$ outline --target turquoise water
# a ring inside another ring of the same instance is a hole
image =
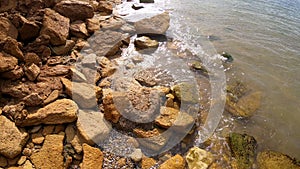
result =
[[[176,35],[184,39],[193,38],[193,34],[203,37],[203,41],[198,43],[203,45],[210,43],[203,49],[218,52],[226,51],[232,54],[235,59],[233,69],[227,73],[228,78],[240,78],[246,81],[250,85],[258,90],[262,90],[264,94],[261,108],[253,117],[244,122],[240,121],[235,124],[235,130],[248,133],[252,135],[258,140],[260,149],[270,149],[282,152],[299,159],[300,157],[300,51],[300,0],[294,0],[202,0],[166,0],[162,1],[157,1],[158,5],[169,10],[172,16],[170,32],[176,32]],[[212,34],[214,38],[209,42],[206,37]]]

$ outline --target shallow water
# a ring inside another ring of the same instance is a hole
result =
[[[252,135],[258,140],[260,149],[270,149],[279,151],[300,159],[300,125],[299,121],[300,117],[300,30],[300,0],[258,0],[254,1],[246,0],[213,0],[207,1],[201,0],[195,1],[189,0],[185,1],[173,0],[168,1],[157,1],[160,7],[168,9],[172,16],[169,34],[183,40],[190,40],[194,37],[202,37],[201,41],[189,42],[195,45],[200,44],[205,52],[212,53],[226,51],[232,54],[234,58],[234,66],[231,71],[227,75],[228,78],[241,78],[253,87],[264,92],[262,106],[258,112],[251,118],[245,122],[238,122],[235,126],[235,130],[245,132]],[[210,43],[206,37],[213,35]]]

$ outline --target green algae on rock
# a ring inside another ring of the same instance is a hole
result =
[[[188,83],[189,82],[183,82],[176,85],[171,88],[175,95],[180,101],[190,103],[197,103],[199,102],[199,98],[198,98],[196,85]]]
[[[257,157],[258,167],[261,169],[300,169],[300,163],[288,156],[278,152],[270,151],[263,151],[265,152],[260,152]]]
[[[232,154],[236,159],[238,164],[238,168],[243,169],[251,169],[253,164],[254,164],[256,150],[257,148],[257,143],[254,137],[250,136],[246,134],[230,133],[228,141],[229,141],[229,145],[231,149]]]

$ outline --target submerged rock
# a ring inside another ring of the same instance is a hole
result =
[[[194,147],[189,150],[187,155],[186,156],[186,160],[188,164],[189,169],[207,169],[209,165],[213,162],[213,158],[212,154],[204,150],[197,147]]]
[[[225,62],[233,62],[234,58],[233,60],[233,56],[226,52],[222,52],[221,56],[222,56],[226,59]]]
[[[161,14],[159,14],[150,18],[146,18],[136,22],[134,24],[137,34],[166,34],[164,33],[168,30],[170,22],[170,18],[169,13],[165,12]]]
[[[178,154],[174,156],[169,159],[162,164],[161,165],[159,168],[160,169],[185,169],[186,164],[184,158]]]
[[[104,157],[103,154],[100,149],[92,147],[86,144],[83,144],[83,160],[81,165],[82,169],[101,169],[103,164]]]
[[[263,151],[265,152],[260,152],[257,157],[258,167],[261,169],[300,169],[300,165],[299,163],[297,164],[295,159],[293,159],[290,157],[281,153],[272,151]]]
[[[199,98],[197,90],[197,86],[193,84],[191,84],[187,82],[183,82],[176,85],[171,88],[174,93],[174,94],[180,101],[184,102],[193,103],[197,103],[199,102]]]
[[[4,116],[0,115],[0,125],[1,123],[0,132],[0,154],[8,158],[14,158],[19,155],[22,151],[23,146],[25,145],[28,139],[28,134],[23,130],[18,129],[15,124]]]
[[[229,145],[231,149],[233,157],[235,157],[237,160],[238,167],[241,169],[250,169],[252,168],[254,163],[257,145],[257,143],[254,137],[246,135],[246,134],[231,133],[229,137]]]

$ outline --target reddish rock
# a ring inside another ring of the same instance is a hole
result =
[[[65,45],[57,46],[56,46],[52,48],[53,53],[57,55],[64,55],[70,52],[75,45],[75,42],[72,40],[67,40]]]
[[[32,65],[30,64],[40,65],[41,64],[41,60],[37,54],[33,53],[27,53],[24,58],[25,60],[26,65]]]
[[[46,9],[43,21],[43,26],[41,32],[42,35],[47,35],[50,37],[50,41],[52,45],[64,45],[69,34],[70,21],[69,19],[50,9]]]
[[[86,24],[82,21],[76,21],[72,23],[71,24],[70,29],[70,33],[74,36],[80,38],[87,38],[89,35],[87,28],[86,29]]]
[[[183,157],[178,154],[174,156],[169,159],[162,164],[161,165],[159,168],[160,169],[185,169],[186,163]]]
[[[70,74],[70,66],[64,65],[58,65],[54,66],[43,66],[41,69],[41,73],[39,77],[40,78],[50,77],[54,77],[66,75]]]
[[[3,48],[3,51],[17,58],[22,61],[24,61],[24,56],[20,48],[21,46],[22,45],[18,43],[17,40],[11,38],[7,38],[5,41],[5,44]]]
[[[22,99],[24,101],[25,105],[30,106],[38,106],[42,104],[43,103],[43,99],[40,97],[38,93],[33,93],[27,96]]]
[[[87,29],[90,33],[94,33],[96,31],[100,30],[100,19],[93,17],[95,18],[87,19],[86,23],[87,27]]]
[[[14,25],[6,18],[4,17],[0,17],[0,39],[4,39],[9,36],[10,37],[14,39],[17,39],[18,35],[18,31]]]
[[[21,39],[27,41],[25,40],[30,40],[35,38],[38,37],[40,29],[40,28],[35,22],[27,20],[26,18],[19,14],[15,14],[17,15],[13,15],[13,22],[14,24],[17,28],[19,32],[20,37]]]
[[[30,81],[34,81],[40,73],[40,69],[37,65],[33,64],[29,65],[31,66],[25,67],[25,74]]]
[[[58,12],[62,15],[71,19],[71,21],[80,20],[84,20],[88,18],[92,18],[94,15],[94,9],[88,2],[78,1],[72,1],[66,0],[58,3],[54,8],[54,10]]]
[[[49,47],[48,47],[50,44],[50,36],[43,34],[36,38],[36,40],[34,42],[30,43],[25,47],[25,51],[27,52],[36,53],[43,62],[46,62],[49,58],[51,54],[51,51]]]
[[[97,11],[104,15],[108,15],[112,14],[113,10],[113,4],[111,2],[107,1],[99,1],[99,4],[97,8]]]
[[[7,79],[14,80],[20,79],[24,74],[23,68],[17,65],[14,69],[6,72],[1,73],[0,77]]]
[[[2,53],[0,53],[0,72],[4,72],[12,70],[17,66],[18,62],[18,60],[16,58],[6,54]]]

